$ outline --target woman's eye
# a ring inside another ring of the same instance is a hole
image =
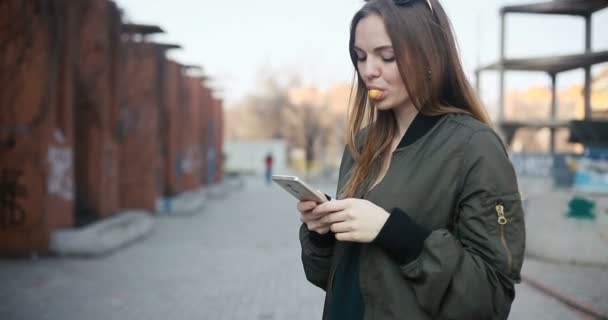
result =
[[[395,57],[393,56],[394,57],[390,57],[388,58],[384,57],[382,58],[384,62],[391,62],[395,61]]]
[[[362,62],[366,60],[366,59],[365,55],[364,57],[357,56],[357,61]]]

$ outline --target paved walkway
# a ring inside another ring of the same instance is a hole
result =
[[[248,181],[244,189],[224,198],[211,200],[199,214],[183,217],[158,217],[155,229],[149,237],[112,254],[95,259],[55,258],[41,258],[33,260],[0,260],[0,319],[20,320],[31,319],[151,319],[227,319],[268,320],[275,319],[320,319],[323,298],[322,291],[307,283],[302,271],[297,233],[299,225],[294,200],[286,193],[273,186],[269,188],[257,179]],[[545,280],[555,283],[562,281],[575,294],[585,293],[587,285],[596,288],[594,295],[583,300],[605,308],[606,294],[604,288],[608,288],[608,275],[605,270],[577,273],[537,262],[526,263],[525,272],[544,274]],[[517,287],[517,297],[510,319],[584,319],[580,314],[529,286],[523,284]],[[319,184],[320,189],[333,195],[335,187]],[[584,279],[581,274],[595,274],[591,283]]]

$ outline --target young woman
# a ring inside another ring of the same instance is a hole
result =
[[[299,202],[298,206],[303,224],[300,233],[304,270],[308,280],[326,291],[323,319],[506,319],[515,295],[513,285],[521,280],[519,275],[523,260],[525,237],[523,213],[515,174],[503,144],[491,127],[486,113],[469,85],[462,69],[450,23],[438,0],[370,0],[358,11],[352,20],[349,51],[357,75],[354,87],[354,102],[348,118],[349,140],[341,162],[337,194],[339,199],[317,205],[313,202]]]

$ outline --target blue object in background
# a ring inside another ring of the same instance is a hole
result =
[[[584,154],[577,162],[576,171],[574,179],[573,187],[576,191],[583,192],[604,194],[608,194],[608,148],[586,148]]]
[[[168,197],[163,197],[163,211],[167,213],[170,213],[172,210],[172,201],[171,197],[166,196]]]
[[[216,164],[215,162],[216,158],[215,154],[215,150],[212,146],[208,149],[207,156],[207,164],[208,162],[207,171],[208,175],[207,176],[208,184],[212,184],[214,181],[216,174]]]
[[[265,176],[266,178],[266,182],[267,184],[271,184],[272,180],[271,181],[272,175],[272,169],[270,168],[266,168],[266,172]]]

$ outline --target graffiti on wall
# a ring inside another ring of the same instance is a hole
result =
[[[180,173],[183,174],[188,174],[192,172],[193,170],[193,165],[192,156],[189,150],[188,150],[181,155],[180,160]]]
[[[178,160],[179,162],[179,174],[189,174],[199,171],[202,165],[202,162],[197,152],[196,147],[190,147],[182,154],[180,156]]]
[[[0,172],[0,229],[20,226],[24,224],[26,215],[25,210],[21,207],[17,201],[17,197],[25,197],[27,194],[25,187],[21,185],[19,181],[23,173],[21,170],[2,169]]]
[[[139,109],[135,107],[125,107],[121,112],[117,127],[117,139],[120,141],[124,141],[124,140],[128,134],[142,128],[142,123],[140,117]]]
[[[54,136],[57,143],[57,145],[50,145],[48,150],[47,159],[49,166],[49,175],[47,181],[47,190],[49,194],[56,195],[66,200],[71,201],[74,199],[74,187],[72,171],[73,165],[73,150],[69,147],[58,145],[64,143],[65,141],[62,134],[57,131]]]

